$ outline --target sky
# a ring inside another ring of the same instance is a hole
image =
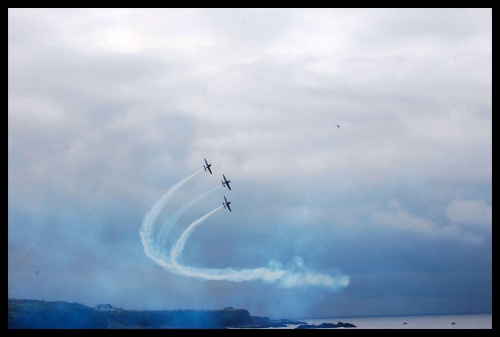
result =
[[[333,317],[492,312],[492,9],[167,9],[52,9],[8,8],[8,297],[76,302],[91,306],[106,302],[118,308],[158,310],[244,308],[254,315],[281,318]],[[220,184],[223,173],[230,181],[231,191]],[[231,203],[231,212],[221,206],[225,196]],[[203,170],[205,157],[213,174]]]

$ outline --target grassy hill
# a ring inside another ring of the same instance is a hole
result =
[[[247,310],[228,308],[221,310],[126,310],[114,308],[103,310],[86,306],[82,304],[57,301],[52,302],[40,300],[8,299],[8,329],[92,329],[115,328],[219,328],[249,326],[253,325],[253,319]]]

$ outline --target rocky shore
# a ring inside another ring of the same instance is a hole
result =
[[[349,323],[338,322],[337,324],[331,323],[324,323],[317,325],[307,325],[309,324],[301,325],[298,326],[294,329],[322,329],[341,328],[348,328],[357,327],[353,324]]]

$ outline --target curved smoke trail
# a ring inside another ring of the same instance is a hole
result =
[[[348,286],[350,280],[348,276],[340,275],[333,276],[310,271],[304,268],[304,260],[300,257],[294,257],[292,260],[292,266],[287,269],[283,268],[282,263],[275,259],[269,261],[269,267],[265,268],[243,269],[223,268],[225,269],[196,268],[180,265],[177,261],[181,256],[185,244],[194,229],[222,208],[224,206],[220,206],[213,210],[192,223],[184,232],[172,248],[170,254],[171,262],[171,266],[180,274],[205,280],[224,280],[237,282],[255,280],[263,280],[270,283],[279,281],[281,285],[287,288],[313,285],[326,287],[331,290],[336,290]]]
[[[155,221],[160,211],[177,190],[200,172],[204,170],[202,168],[184,179],[169,189],[151,209],[146,215],[143,221],[140,231],[141,241],[143,245],[146,255],[158,264],[168,270],[175,271],[168,262],[164,261],[159,253],[162,249],[156,243],[154,239],[154,227]]]
[[[185,243],[190,235],[194,230],[197,226],[206,220],[211,216],[221,209],[224,206],[220,206],[195,221],[185,230],[172,248],[170,254],[172,264],[179,270],[179,266],[177,263],[177,258],[181,256]]]
[[[224,280],[237,282],[255,280],[262,280],[270,283],[277,282],[287,288],[312,285],[325,287],[331,290],[336,290],[349,285],[349,277],[339,274],[334,276],[313,272],[305,268],[303,259],[299,257],[293,257],[291,266],[285,269],[281,262],[275,259],[270,260],[268,267],[249,269],[240,269],[226,268],[222,269],[196,268],[181,265],[176,261],[181,257],[185,243],[194,229],[222,208],[221,205],[192,223],[182,234],[170,251],[170,256],[165,256],[163,245],[171,228],[184,212],[200,199],[220,187],[213,188],[192,200],[169,217],[158,235],[159,243],[154,240],[154,231],[155,221],[160,211],[177,190],[203,170],[201,169],[181,181],[169,189],[151,209],[145,216],[140,232],[141,239],[146,255],[168,271],[186,276],[207,280]]]
[[[195,198],[188,203],[183,206],[172,214],[164,223],[159,232],[157,236],[158,245],[161,249],[163,252],[165,247],[167,238],[170,231],[173,226],[182,215],[191,207],[202,198],[213,192],[223,186],[222,185],[218,185]],[[163,257],[170,260],[170,255]]]

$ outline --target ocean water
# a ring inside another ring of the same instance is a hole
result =
[[[297,319],[308,324],[318,325],[322,323],[336,323],[341,322],[354,324],[357,328],[347,328],[350,329],[438,329],[492,329],[492,314],[469,314],[465,315],[430,315],[408,316],[395,316],[373,317],[352,317],[312,319]],[[289,325],[287,329],[294,329],[298,325]]]

